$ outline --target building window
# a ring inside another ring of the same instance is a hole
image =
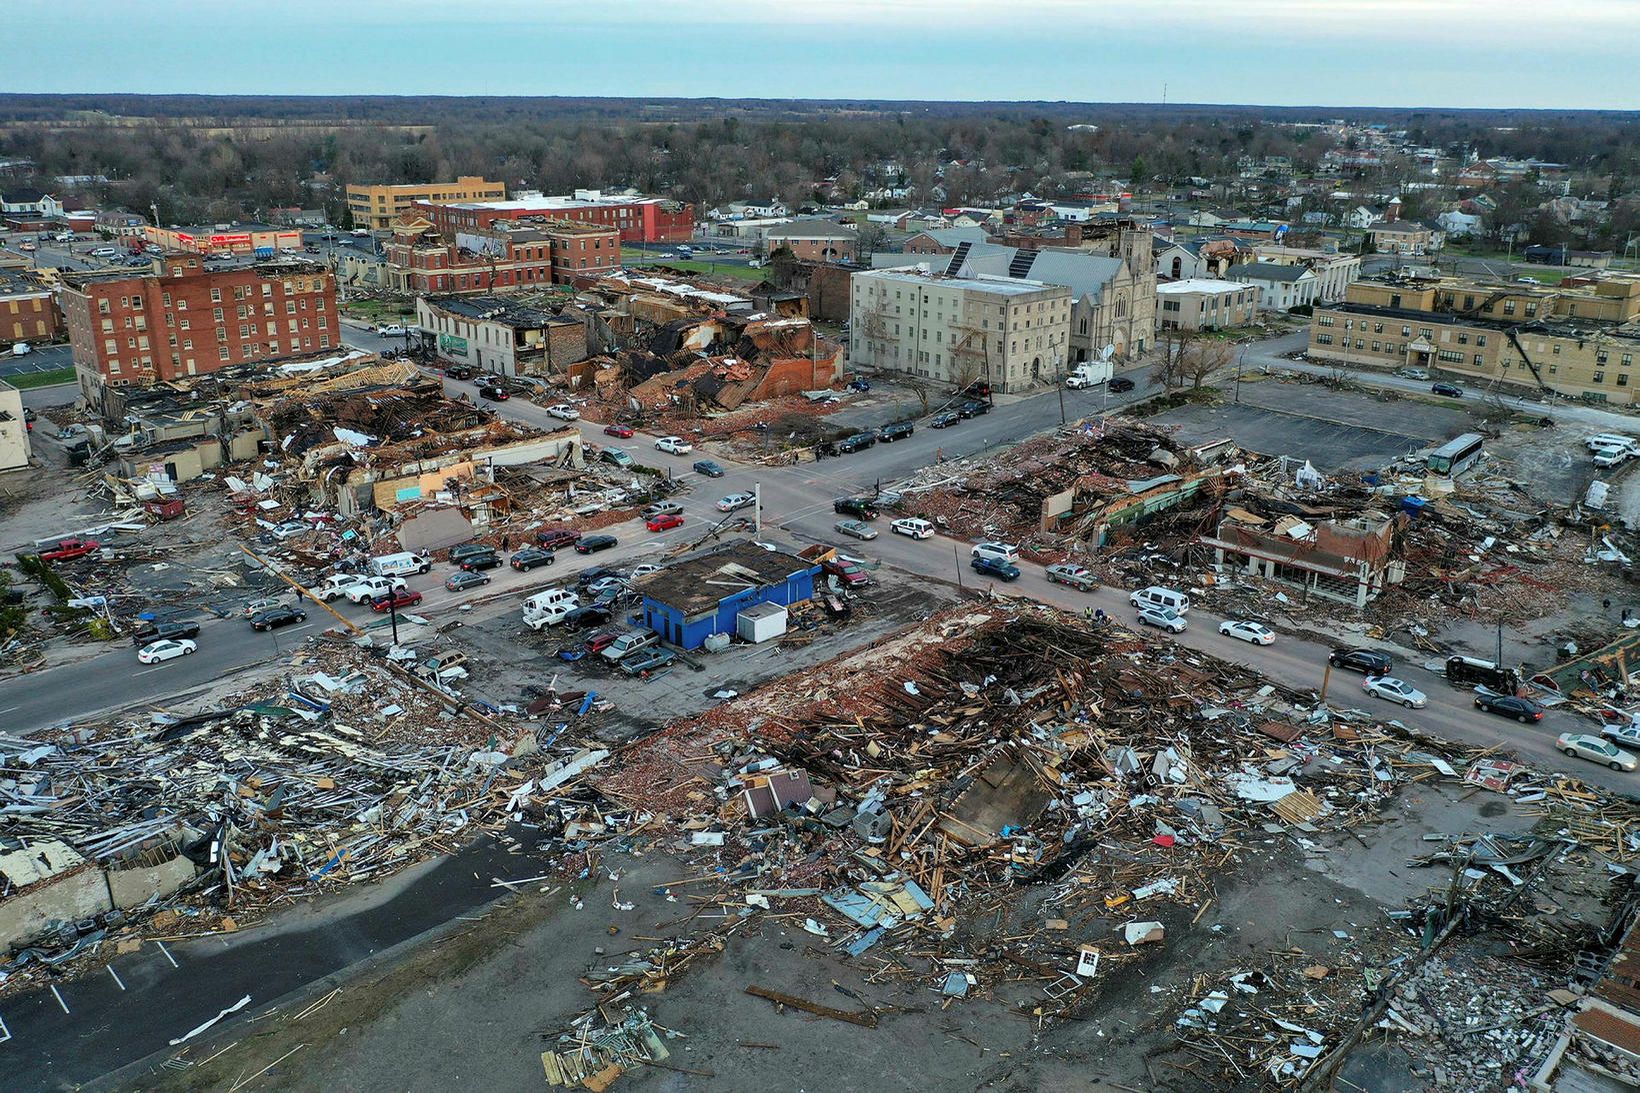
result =
[[[227,346],[224,345],[219,347],[219,360],[224,361],[229,361],[229,350]]]
[[[1597,383],[1603,383],[1605,379],[1605,372],[1601,370],[1598,370],[1593,373],[1592,382]]]
[[[1530,317],[1537,315],[1538,306],[1536,302],[1527,302],[1525,310],[1525,316]],[[1575,305],[1573,314],[1575,314]]]
[[[1617,386],[1622,387],[1628,386],[1629,374],[1627,373],[1620,373],[1617,378]]]
[[[213,303],[220,303],[222,300],[222,293],[220,288],[213,288],[210,291],[211,299]]]
[[[1476,337],[1476,346],[1484,347],[1487,343],[1487,336],[1483,334],[1478,334]]]
[[[1505,300],[1503,303],[1503,312],[1507,315],[1513,315],[1516,309],[1515,300]]]
[[[1552,351],[1554,355],[1558,356],[1561,352],[1561,344],[1557,342],[1553,344]]]
[[[1329,345],[1333,344],[1333,335],[1325,333],[1316,335],[1316,340],[1318,344]]]
[[[1478,367],[1483,365],[1484,362],[1483,355],[1478,353],[1473,356],[1473,364]]]

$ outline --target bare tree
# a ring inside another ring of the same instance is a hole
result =
[[[1177,380],[1182,387],[1187,381],[1193,390],[1199,390],[1207,379],[1230,363],[1234,357],[1234,350],[1230,342],[1198,340],[1184,352],[1177,373]]]
[[[1170,391],[1181,385],[1184,360],[1196,338],[1194,332],[1175,329],[1164,330],[1156,345],[1158,355],[1150,378],[1165,391]]]

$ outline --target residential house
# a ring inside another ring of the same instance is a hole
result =
[[[1154,249],[1156,275],[1160,278],[1171,280],[1206,277],[1218,273],[1201,253],[1201,244],[1193,241],[1189,242],[1157,242]]]
[[[1198,209],[1192,211],[1188,219],[1189,224],[1196,227],[1217,228],[1225,224],[1240,221],[1245,219],[1242,214],[1234,210],[1226,209]]]
[[[1466,238],[1479,233],[1483,227],[1483,221],[1481,216],[1464,212],[1456,209],[1441,212],[1436,218],[1436,222],[1448,239]]]
[[[1210,279],[1190,279],[1182,281],[1159,284],[1156,290],[1158,298],[1157,322],[1159,330],[1199,331],[1237,327],[1250,323],[1257,315],[1259,291],[1253,286],[1233,281]]]
[[[1369,243],[1378,254],[1422,255],[1439,251],[1444,242],[1444,233],[1438,229],[1417,221],[1385,220],[1370,225],[1367,230]]]
[[[62,202],[51,194],[32,188],[9,188],[0,192],[0,214],[13,215],[26,218],[49,219],[62,217],[66,211]]]
[[[857,233],[855,229],[829,220],[796,221],[768,230],[764,237],[765,252],[771,253],[780,248],[789,249],[798,260],[814,262],[854,262],[857,256]]]
[[[1300,265],[1257,262],[1233,265],[1228,274],[1228,280],[1253,285],[1259,289],[1259,308],[1272,311],[1288,311],[1293,308],[1311,305],[1316,298],[1317,278],[1309,268]]]

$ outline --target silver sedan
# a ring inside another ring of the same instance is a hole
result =
[[[862,540],[872,540],[879,536],[877,530],[868,524],[857,520],[844,520],[834,523],[835,531]]]

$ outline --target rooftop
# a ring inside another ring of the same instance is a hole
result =
[[[948,277],[906,267],[866,271],[855,275],[856,279],[863,277],[892,280],[915,284],[933,284],[999,295],[1026,295],[1065,287],[1037,281],[1019,280],[1003,277],[978,276],[974,277]],[[938,259],[945,256],[934,256]]]
[[[1159,294],[1219,293],[1241,291],[1247,289],[1247,285],[1243,283],[1209,278],[1191,278],[1178,281],[1158,284],[1157,290]]]
[[[1306,267],[1295,265],[1287,265],[1272,263],[1255,262],[1233,265],[1228,272],[1233,279],[1239,277],[1254,280],[1278,282],[1291,282],[1299,280],[1311,273]]]
[[[571,323],[579,325],[577,320],[563,318],[541,309],[528,306],[501,297],[485,295],[471,296],[446,295],[426,297],[426,303],[431,307],[471,319],[493,322],[518,329],[534,329],[552,325]]]
[[[442,207],[480,211],[547,211],[618,205],[667,203],[671,199],[652,196],[606,195],[593,191],[572,195],[546,195],[524,196],[504,200],[482,201],[439,202]]]
[[[813,570],[815,566],[806,560],[781,551],[768,551],[747,540],[737,540],[706,552],[674,562],[661,571],[639,579],[636,585],[643,595],[689,616],[714,609],[720,601],[748,589],[784,583],[792,575]]]

